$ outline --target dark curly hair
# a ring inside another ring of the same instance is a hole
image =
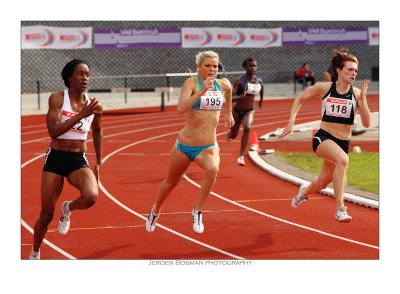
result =
[[[86,64],[89,68],[90,70],[90,67],[88,63],[80,59],[73,59],[65,65],[61,73],[62,78],[66,87],[69,88],[70,86],[69,78],[71,77],[75,68],[78,64]]]
[[[243,69],[244,68],[246,67],[248,63],[253,62],[251,61],[257,62],[255,58],[251,57],[250,57],[246,59],[245,59],[242,64]]]

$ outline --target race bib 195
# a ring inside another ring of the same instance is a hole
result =
[[[203,110],[221,110],[223,102],[223,97],[221,91],[207,91],[201,97],[200,103],[200,107],[199,108]]]

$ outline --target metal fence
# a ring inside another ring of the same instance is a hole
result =
[[[166,73],[188,72],[188,67],[195,73],[195,54],[204,49],[194,48],[155,48],[111,50],[98,50],[94,49],[67,49],[63,50],[47,49],[37,49],[21,50],[21,85],[22,93],[35,93],[39,90],[43,92],[52,92],[64,87],[61,77],[61,71],[64,65],[73,58],[85,59],[90,65],[92,73],[91,89],[107,89],[123,87],[129,87],[133,89],[149,89],[164,86],[179,87],[185,79],[181,76],[167,76]],[[334,47],[330,46],[293,46],[289,47],[255,48],[207,48],[218,52],[227,72],[242,71],[241,65],[243,60],[251,56],[257,59],[259,68],[259,75],[265,83],[291,83],[294,71],[304,63],[308,62],[317,80],[322,80]],[[379,21],[209,21],[205,22],[199,21],[22,21],[21,26],[39,25],[79,27],[88,26],[95,28],[132,28],[161,27],[165,28],[178,27],[229,27],[268,28],[287,27],[291,28],[302,27],[379,27]],[[379,46],[358,45],[346,46],[360,60],[359,71],[359,79],[371,78],[372,68],[379,66]],[[230,74],[228,77],[232,83],[236,76]]]

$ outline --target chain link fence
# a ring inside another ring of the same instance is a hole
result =
[[[73,58],[79,58],[87,61],[91,67],[92,75],[90,90],[109,90],[113,88],[130,88],[138,90],[144,90],[167,86],[179,87],[186,77],[178,76],[167,77],[166,73],[187,73],[196,71],[195,56],[199,51],[210,49],[218,52],[226,71],[243,71],[241,65],[243,60],[251,56],[257,59],[258,63],[259,75],[265,83],[293,83],[293,72],[305,62],[309,63],[317,81],[323,79],[324,73],[328,66],[333,49],[341,47],[323,46],[292,46],[288,47],[256,48],[149,48],[137,49],[103,50],[89,49],[67,49],[63,50],[49,49],[33,49],[21,50],[21,93],[53,92],[58,91],[64,87],[61,77],[61,71],[64,65]],[[21,26],[39,25],[65,27],[82,27],[127,29],[134,28],[212,27],[271,28],[314,28],[320,28],[379,27],[379,21],[57,21],[22,21]],[[379,66],[379,46],[358,45],[346,46],[360,61],[358,79],[371,79],[371,73],[373,69]],[[228,78],[232,83],[237,76],[229,75]]]

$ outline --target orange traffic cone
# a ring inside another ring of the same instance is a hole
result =
[[[252,131],[251,133],[250,142],[250,150],[260,152],[261,150],[259,146],[258,136],[257,135],[256,131]]]
[[[312,141],[314,138],[314,136],[318,130],[319,129],[312,129],[311,138]]]

